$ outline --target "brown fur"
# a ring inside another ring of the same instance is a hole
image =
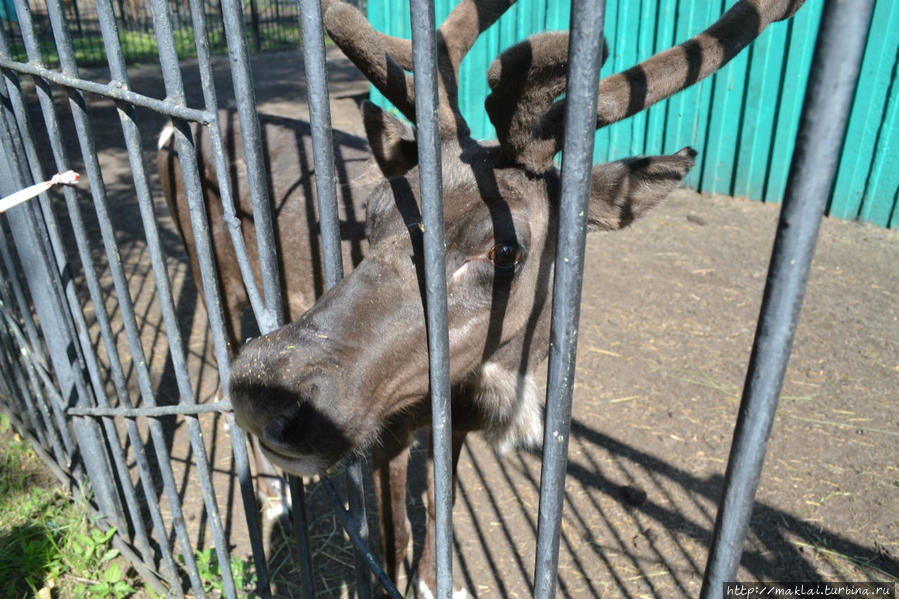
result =
[[[365,245],[353,218],[363,195],[352,184],[344,189],[343,218],[354,225],[346,239],[358,243],[344,259],[356,267],[341,283],[322,295],[321,285],[310,285],[320,271],[313,195],[307,172],[296,176],[294,152],[309,154],[294,132],[269,138],[270,171],[275,187],[278,244],[292,323],[244,345],[233,365],[229,388],[237,419],[276,464],[297,475],[320,472],[371,449],[381,517],[381,552],[394,579],[400,571],[410,535],[405,505],[405,479],[411,433],[430,422],[429,369],[423,295],[421,208],[414,130],[374,105],[364,106],[364,120],[371,148],[385,178],[366,192]],[[547,355],[553,271],[558,223],[559,175],[551,163],[560,146],[568,33],[539,34],[503,53],[490,69],[487,111],[498,131],[499,144],[481,144],[471,139],[457,104],[458,68],[474,41],[510,4],[509,0],[463,0],[437,32],[447,263],[448,322],[452,389],[453,469],[467,433],[479,430],[500,449],[540,439],[539,408],[532,373]],[[598,127],[624,118],[712,73],[752,40],[770,21],[793,14],[802,0],[743,0],[704,33],[600,84]],[[627,226],[665,198],[693,166],[696,152],[688,147],[672,155],[628,159],[594,167],[587,222],[591,230],[611,231]],[[357,10],[336,0],[324,0],[323,18],[330,35],[371,81],[411,120],[415,115],[410,42],[377,33]],[[247,303],[217,201],[217,188],[210,174],[204,193],[212,222],[232,342],[237,344],[235,317]],[[160,152],[160,169],[170,205],[195,265],[191,233],[180,226],[187,214],[171,147]],[[429,462],[427,535],[418,573],[424,594],[435,588],[433,479]],[[251,211],[236,177],[247,247],[254,249]],[[293,206],[284,190],[304,189]]]

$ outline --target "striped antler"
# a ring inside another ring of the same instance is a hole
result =
[[[363,15],[354,6],[335,0],[325,0],[323,7],[323,19],[329,35],[360,70],[408,119],[415,121],[414,87],[412,77],[407,72],[413,70],[411,41],[378,33]],[[438,29],[438,58],[440,106],[439,113],[441,137],[446,138],[454,136],[465,138],[471,134],[458,106],[458,78],[461,62],[481,33],[491,25],[513,4],[515,0],[462,0]]]
[[[507,159],[538,175],[551,167],[553,156],[562,149],[565,99],[557,99],[566,87],[568,32],[535,35],[502,53],[491,66],[488,79],[492,92],[485,102],[487,110]],[[601,128],[635,114],[716,72],[752,41],[771,23],[791,17],[805,0],[741,0],[708,29],[684,43],[664,51],[625,71],[603,79],[600,83],[596,129]]]

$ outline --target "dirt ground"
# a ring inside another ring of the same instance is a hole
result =
[[[699,591],[725,465],[759,309],[779,207],[679,189],[665,205],[626,231],[589,237],[558,584],[561,597],[696,597]],[[896,232],[825,218],[739,574],[740,580],[896,580],[899,575],[899,236]],[[455,514],[455,578],[477,597],[529,597],[532,591],[540,469],[540,455],[523,451],[500,459],[481,438],[472,437],[463,452]],[[124,263],[128,270],[152,374],[162,401],[177,402],[165,332],[160,323],[153,282],[117,118],[110,101],[89,99]],[[208,331],[180,242],[157,194],[163,238],[182,328],[191,331],[188,346],[195,391],[201,402],[213,400],[218,384]],[[353,584],[352,555],[327,508],[323,490],[314,484],[309,490],[319,597],[344,596]],[[301,55],[290,52],[254,58],[257,97],[261,112],[306,119]],[[201,416],[225,523],[236,553],[248,556],[244,519],[234,477],[225,418]],[[210,542],[183,421],[170,425],[171,450],[193,534],[201,546]],[[368,87],[342,57],[331,52],[334,126],[355,135],[363,131],[355,102]],[[284,531],[269,530],[277,595],[299,597],[300,589]],[[163,95],[158,67],[134,68],[131,88],[157,97]],[[155,137],[165,119],[139,110],[147,164],[155,165]],[[411,481],[416,543],[422,542],[421,477]],[[221,105],[228,106],[227,62],[219,61]],[[106,306],[113,314],[119,305],[110,285]],[[188,89],[198,89],[195,70],[187,66]],[[119,327],[122,350],[128,347]],[[413,460],[422,462],[420,446]]]

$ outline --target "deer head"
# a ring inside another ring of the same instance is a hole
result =
[[[486,110],[498,133],[495,144],[474,141],[457,105],[459,64],[480,34],[515,0],[462,0],[438,30],[438,59],[446,238],[448,303],[454,430],[480,430],[500,447],[540,440],[540,411],[532,371],[546,357],[559,197],[559,175],[552,158],[562,147],[568,44],[568,32],[541,33],[504,51],[489,69]],[[372,152],[385,177],[367,201],[368,254],[358,267],[295,322],[246,344],[232,366],[231,397],[239,424],[258,437],[273,461],[290,472],[305,474],[321,471],[397,432],[428,421],[428,356],[424,310],[419,181],[414,130],[385,111],[365,103],[364,121]],[[742,0],[705,32],[599,84],[598,128],[628,117],[715,72],[773,21],[792,16],[803,0]],[[695,150],[687,147],[671,155],[628,159],[594,167],[588,221],[590,230],[611,231],[625,227],[662,201],[694,165]],[[377,33],[356,9],[342,2],[325,0],[322,13],[328,33],[360,70],[412,122],[415,118],[411,42]]]

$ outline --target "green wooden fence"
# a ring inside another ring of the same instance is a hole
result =
[[[700,163],[687,179],[687,184],[701,191],[748,197],[757,201],[780,202],[783,196],[819,21],[825,0],[809,0],[793,20],[771,26],[757,41],[716,75],[630,119],[597,132],[596,161],[609,161],[632,155],[671,152],[689,144],[700,151]],[[899,87],[897,73],[899,49],[899,1],[878,0],[838,173],[828,209],[830,215],[844,219],[866,221],[886,227],[899,227]],[[731,0],[608,0],[605,31],[612,53],[602,72],[603,76],[618,72],[703,30],[733,4]],[[503,49],[535,32],[568,28],[570,3],[553,0],[521,0],[481,37],[465,60],[460,75],[460,106],[476,137],[488,140],[494,133],[482,107],[487,93],[486,72],[491,62]],[[368,0],[368,15],[378,30],[403,37],[410,37],[408,3],[391,0]],[[449,13],[456,0],[435,0],[438,23]],[[386,106],[384,98],[374,91],[374,101]]]

